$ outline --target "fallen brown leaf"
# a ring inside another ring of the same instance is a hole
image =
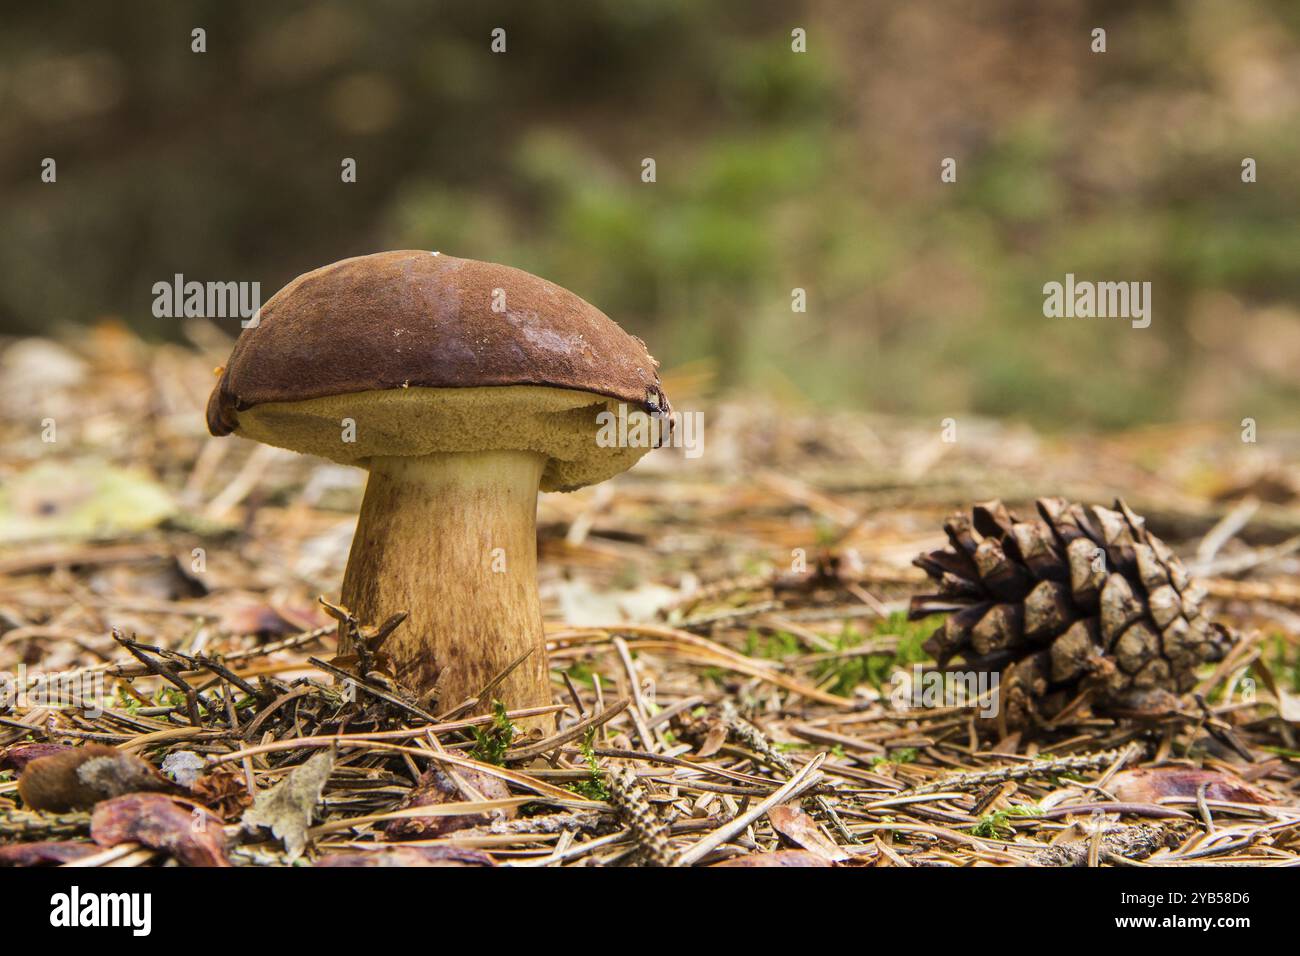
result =
[[[74,749],[71,745],[54,743],[25,743],[12,745],[0,752],[0,770],[16,770],[20,772],[31,762],[42,757],[49,756]]]
[[[47,842],[26,843],[0,846],[0,867],[28,867],[46,865],[59,865],[100,852],[100,848],[91,843],[74,841],[45,841]]]
[[[1268,804],[1277,802],[1268,794],[1235,776],[1224,772],[1175,767],[1135,769],[1119,772],[1111,781],[1107,789],[1121,802],[1144,803],[1158,803],[1162,798],[1175,797],[1195,798],[1203,785],[1206,786],[1206,799],[1237,803]]]
[[[706,735],[694,755],[701,760],[713,756],[718,753],[726,742],[728,734],[728,729],[725,723],[721,721],[714,721],[709,724]]]
[[[831,863],[841,862],[849,858],[847,853],[827,838],[813,818],[799,807],[789,804],[775,806],[767,813],[773,827],[783,838],[799,847],[812,853]]]
[[[290,860],[298,858],[304,851],[307,841],[307,831],[311,824],[313,815],[334,764],[334,752],[326,749],[292,770],[281,782],[256,796],[253,806],[244,812],[241,822],[244,829],[268,828],[283,844]]]
[[[286,614],[285,610],[267,604],[254,603],[235,605],[224,612],[217,627],[224,633],[243,635],[253,635],[265,638],[280,637],[321,626],[326,621],[312,608],[294,609]]]
[[[487,854],[479,850],[450,847],[393,847],[373,852],[327,854],[315,863],[315,867],[435,867],[496,866],[494,860]]]
[[[126,842],[135,842],[150,848],[167,852],[184,866],[230,867],[224,851],[224,837],[220,821],[205,810],[198,808],[189,809],[161,794],[134,793],[98,803],[93,813],[91,823],[91,837],[101,847],[110,847]]]
[[[819,855],[802,850],[779,850],[773,852],[753,854],[737,857],[711,865],[715,867],[830,867],[835,865]]]
[[[455,767],[454,774],[467,785],[463,788],[450,774],[438,766],[423,773],[412,792],[399,804],[399,809],[427,806],[463,801],[508,799],[510,795],[508,787],[500,778],[471,768]],[[434,838],[464,828],[489,824],[497,817],[511,818],[517,814],[516,808],[511,808],[483,813],[449,816],[410,817],[390,820],[384,828],[385,838],[393,841]]]
[[[229,765],[220,765],[197,779],[190,788],[190,796],[225,821],[235,821],[253,802],[253,797],[248,790],[243,769]]]

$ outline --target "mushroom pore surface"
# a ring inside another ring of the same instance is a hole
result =
[[[601,411],[617,416],[620,402],[612,398],[579,391],[539,386],[496,386],[472,388],[398,388],[259,405],[239,413],[239,434],[261,442],[365,468],[376,457],[404,457],[453,452],[528,451],[546,456],[539,488],[544,491],[567,491],[602,481],[630,468],[649,448],[644,446],[604,447],[598,440]],[[626,410],[628,423],[650,420],[643,410]]]

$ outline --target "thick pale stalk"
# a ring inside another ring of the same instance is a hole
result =
[[[447,709],[480,692],[493,677],[530,648],[534,652],[510,674],[492,696],[514,709],[551,703],[541,610],[536,587],[536,505],[544,456],[525,452],[484,452],[373,459],[342,588],[342,602],[364,623],[376,625],[401,610],[410,616],[383,644],[401,683],[422,694],[437,684],[439,709]],[[548,729],[554,722],[546,718],[523,723]]]

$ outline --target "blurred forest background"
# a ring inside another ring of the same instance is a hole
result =
[[[337,259],[387,248],[426,248],[520,266],[573,289],[648,341],[667,369],[693,369],[717,391],[756,387],[790,400],[928,417],[971,411],[1060,430],[1178,420],[1294,419],[1300,385],[1300,6],[1291,0],[1175,0],[1147,3],[1015,0],[804,4],[766,0],[572,0],[528,3],[130,2],[112,4],[55,2],[6,8],[0,45],[0,335],[75,337],[85,325],[118,320],[151,340],[180,339],[181,323],[152,317],[152,284],[181,272],[187,279],[261,281],[264,299],[296,274]],[[1097,280],[1151,280],[1155,320],[1145,331],[1120,320],[1044,319],[1042,286],[1069,273]],[[957,184],[939,182],[942,158],[958,159]],[[1107,29],[1108,53],[1089,52],[1092,28]],[[58,183],[40,182],[42,158],[57,159]],[[1241,160],[1258,161],[1259,183],[1241,183]],[[190,52],[190,30],[207,29],[207,53]],[[342,158],[357,159],[358,182],[340,182]],[[489,51],[492,28],[507,30],[507,53]],[[791,52],[792,28],[807,29],[807,53]],[[807,289],[807,313],[791,312],[792,288]],[[657,183],[641,182],[642,158],[656,159]]]

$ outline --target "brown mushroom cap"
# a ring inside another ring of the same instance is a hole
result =
[[[597,413],[626,403],[629,413],[666,414],[670,411],[653,360],[643,343],[575,294],[519,269],[423,251],[385,252],[344,260],[301,275],[263,305],[257,326],[244,329],[208,404],[207,421],[212,435],[236,433],[270,444],[363,466],[372,457],[505,449],[542,452],[550,458],[542,483],[543,490],[569,489],[599,481],[630,467],[648,448],[602,448],[596,443]],[[356,422],[356,441],[340,440],[340,421],[346,417]],[[504,311],[493,311],[498,289],[504,294]]]

